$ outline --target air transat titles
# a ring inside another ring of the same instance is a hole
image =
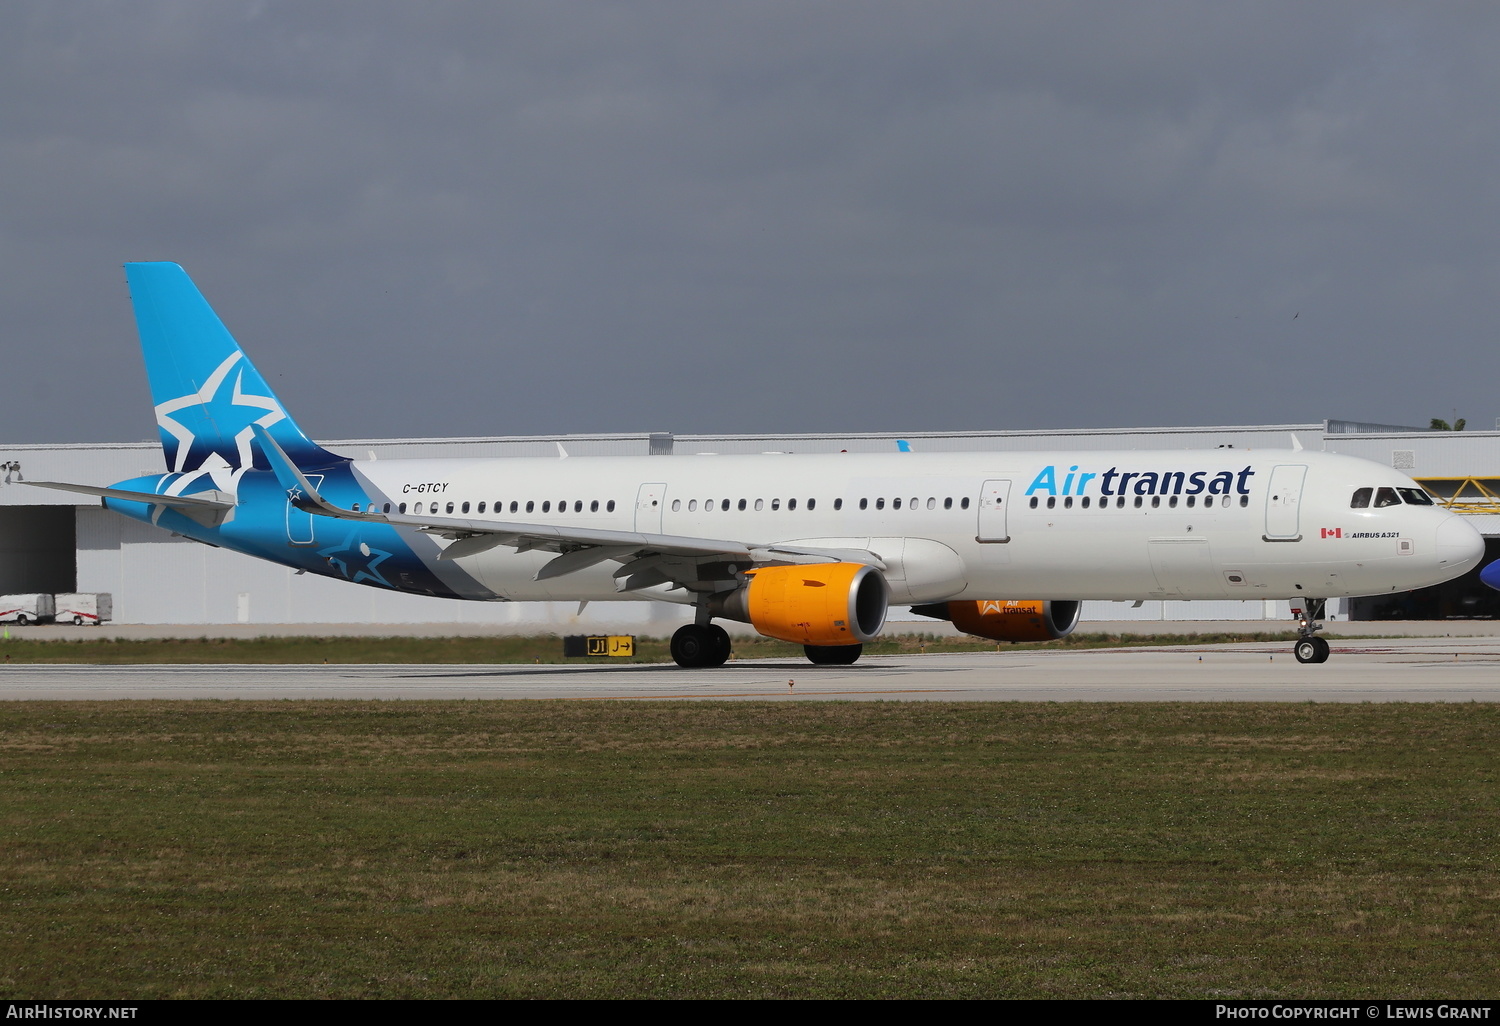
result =
[[[1100,474],[1093,472],[1079,473],[1078,465],[1070,466],[1063,476],[1061,490],[1058,486],[1058,473],[1055,465],[1047,465],[1035,478],[1025,491],[1025,495],[1076,496],[1088,494],[1089,483],[1098,479],[1098,493],[1104,495],[1193,495],[1202,494],[1221,495],[1234,494],[1249,495],[1248,480],[1256,473],[1249,465],[1239,471],[1121,471],[1115,466]]]

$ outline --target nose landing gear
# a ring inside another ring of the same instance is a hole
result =
[[[1293,599],[1291,605],[1292,614],[1296,621],[1299,637],[1294,646],[1294,655],[1299,663],[1323,663],[1330,657],[1330,647],[1325,639],[1315,636],[1315,632],[1324,629],[1321,620],[1325,617],[1326,599]]]

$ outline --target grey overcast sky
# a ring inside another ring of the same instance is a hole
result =
[[[155,436],[120,263],[162,258],[183,264],[307,431],[322,438],[614,431],[897,431],[1300,422],[1332,417],[1416,424],[1455,413],[1484,428],[1496,418],[1500,177],[1500,4],[1377,2],[977,3],[919,2],[331,3],[12,0],[0,11],[0,441],[125,441]]]

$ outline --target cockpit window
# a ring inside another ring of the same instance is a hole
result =
[[[1387,487],[1380,487],[1376,494],[1374,504],[1375,508],[1381,508],[1395,505],[1399,505],[1401,501],[1398,497],[1394,489]]]
[[[1408,504],[1417,505],[1434,505],[1434,501],[1430,495],[1422,489],[1406,488],[1400,488],[1398,491],[1403,500]]]
[[[1356,489],[1351,499],[1350,508],[1359,509],[1368,508],[1373,494],[1373,488],[1366,487]]]

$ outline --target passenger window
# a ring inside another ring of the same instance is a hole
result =
[[[902,506],[902,499],[898,497],[893,499],[892,508],[899,510]]]
[[[945,497],[943,507],[946,510],[951,510],[953,502],[952,497]]]
[[[696,511],[697,507],[697,500],[689,500],[688,505],[689,512]],[[678,504],[674,499],[674,507]]]
[[[389,514],[391,511],[391,503],[387,502],[383,504],[383,513]]]
[[[762,511],[764,507],[764,500],[759,498],[754,501],[754,511]]]
[[[1188,508],[1193,508],[1196,504],[1196,496],[1189,495],[1186,499],[1186,504]]]
[[[1073,497],[1069,496],[1064,499],[1064,508],[1072,508],[1073,504]]]
[[[446,505],[446,512],[451,515],[454,511],[454,503],[448,502]]]
[[[534,500],[527,500],[525,507],[525,511],[528,513],[533,513],[535,504]]]
[[[860,510],[866,510],[868,507],[868,498],[861,498],[859,502],[859,506]]]
[[[681,499],[675,499],[672,501],[671,510],[673,512],[679,512],[681,508]]]
[[[542,512],[546,513],[550,512],[551,506],[551,500],[547,500],[542,502]]]
[[[1169,498],[1169,507],[1174,508],[1178,505],[1178,498],[1175,494]]]
[[[730,511],[730,499],[722,499],[720,507],[721,511]]]
[[[485,513],[487,505],[485,501],[481,501],[478,505],[476,511],[481,514]]]
[[[875,506],[877,510],[882,510],[885,505],[885,499],[882,497],[878,497],[876,500]]]
[[[1134,498],[1134,507],[1138,509],[1143,507],[1143,497],[1137,494]]]
[[[842,508],[842,498],[835,498],[834,502],[833,507],[835,511],[840,511]]]
[[[936,501],[934,497],[929,497],[927,501],[927,509],[931,510],[935,509],[936,505]]]
[[[1085,509],[1089,508],[1091,500],[1089,496],[1084,496],[1081,500],[1081,507]]]
[[[771,501],[771,510],[776,511],[780,509],[780,498],[773,498]]]
[[[961,499],[961,508],[967,510],[970,505],[970,498],[966,496]]]
[[[1420,489],[1402,488],[1397,491],[1407,504],[1418,505],[1434,505],[1432,497],[1426,492]]]
[[[795,510],[797,505],[797,500],[794,498],[789,498],[787,505],[787,509],[790,511]]]
[[[1039,501],[1037,496],[1032,496],[1029,501],[1030,508],[1034,509],[1038,507],[1038,503]]]
[[[745,511],[747,504],[747,499],[741,498],[738,502],[737,507],[739,511]]]
[[[1047,500],[1047,509],[1054,509],[1056,505],[1056,498],[1049,496]]]
[[[581,513],[583,506],[583,500],[574,500],[574,513]]]
[[[1392,488],[1384,487],[1380,487],[1376,493],[1374,503],[1375,508],[1381,508],[1400,504],[1400,499]]]
[[[398,507],[398,512],[403,515],[407,513],[407,503],[401,503]]]
[[[608,500],[606,508],[607,512],[614,512],[615,508],[615,500]]]
[[[470,503],[466,501],[462,503],[461,512],[466,513],[470,512]]]
[[[919,499],[916,497],[912,497],[910,501],[909,508],[913,510],[917,509],[919,505]]]
[[[1239,504],[1242,507],[1247,507],[1249,503],[1249,494],[1241,494]],[[1226,500],[1227,502],[1227,495]]]
[[[509,508],[511,513],[516,513],[518,510],[518,503],[516,500],[512,500]]]
[[[813,498],[809,498],[807,501],[807,509],[810,511],[814,510],[816,505],[816,500]]]
[[[710,512],[715,510],[715,502],[711,499],[704,501],[703,508],[705,512]]]
[[[592,500],[590,504],[590,512],[598,512],[599,506],[598,500]]]

